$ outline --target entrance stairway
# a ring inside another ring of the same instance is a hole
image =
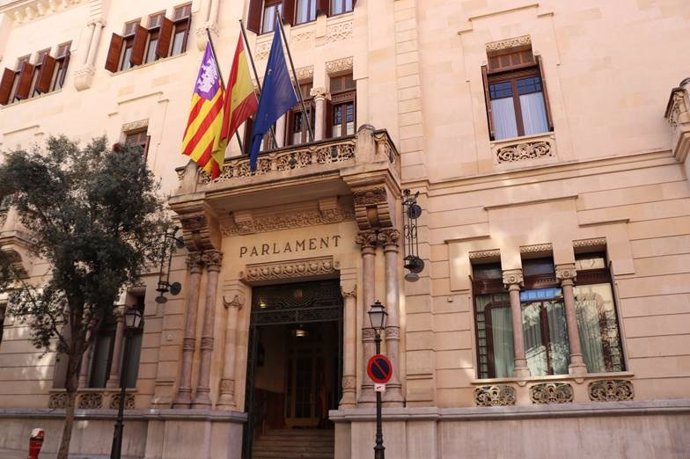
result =
[[[252,459],[268,458],[275,459],[290,459],[294,458],[315,459],[334,459],[334,431],[327,429],[285,429],[283,430],[271,430],[263,434],[253,442],[252,453]]]

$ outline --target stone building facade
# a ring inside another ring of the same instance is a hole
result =
[[[690,197],[688,155],[690,148],[687,41],[690,30],[690,5],[684,0],[557,1],[475,0],[195,0],[191,1],[17,0],[0,2],[0,148],[29,147],[56,133],[85,140],[105,134],[114,142],[138,143],[162,184],[185,245],[174,256],[169,281],[181,283],[182,291],[159,302],[157,269],[122,295],[116,313],[83,361],[72,449],[75,457],[108,457],[124,351],[129,365],[124,454],[136,458],[257,458],[272,434],[287,431],[323,442],[326,458],[370,457],[374,443],[374,387],[365,366],[374,349],[374,334],[366,314],[377,299],[389,312],[382,349],[392,362],[393,374],[384,394],[384,442],[389,458],[511,457],[687,457],[690,446]],[[262,153],[254,175],[237,139],[230,144],[221,176],[212,181],[179,153],[194,80],[208,36],[213,38],[221,69],[226,78],[243,19],[259,75],[265,69],[276,12],[283,12],[287,39],[306,108],[296,107],[275,124],[276,147]],[[35,350],[15,318],[3,313],[0,349],[0,455],[20,457],[32,427],[46,428],[45,455],[57,451],[64,407],[63,371],[56,355]],[[2,210],[1,248],[14,254],[32,279],[40,277],[49,267],[29,255],[30,238],[10,208]],[[129,306],[144,310],[144,332],[125,341],[121,311]],[[415,220],[417,241],[411,245],[406,200],[414,196],[423,213]],[[411,247],[425,263],[415,282],[406,266]],[[313,121],[313,139],[303,123],[306,115]]]

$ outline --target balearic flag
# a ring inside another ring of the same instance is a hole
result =
[[[298,99],[290,79],[284,55],[278,19],[265,73],[263,86],[259,102],[258,110],[252,132],[250,156],[250,170],[255,172],[262,138],[276,120],[296,104]]]
[[[221,141],[221,131],[223,119],[224,88],[221,81],[215,56],[210,43],[208,42],[195,84],[189,117],[182,144],[182,153],[188,156],[214,178],[218,177],[223,163],[226,144]]]
[[[247,61],[247,54],[244,49],[242,37],[240,33],[230,73],[224,107],[224,119],[221,137],[227,142],[237,130],[241,124],[257,111],[258,102],[250,76]]]

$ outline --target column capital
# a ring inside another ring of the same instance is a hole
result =
[[[389,250],[397,250],[399,244],[400,236],[400,232],[396,229],[390,228],[380,230],[377,234],[377,240],[380,245]]]
[[[186,262],[188,270],[192,273],[200,273],[203,266],[202,253],[194,251],[189,253],[186,258]]]
[[[564,264],[556,265],[555,270],[557,279],[561,281],[562,284],[567,282],[571,283],[576,280],[577,272],[574,263]]]
[[[203,252],[202,261],[206,266],[208,271],[219,271],[222,264],[222,260],[223,256],[221,252],[217,250],[210,250]]]
[[[353,285],[348,287],[342,286],[341,287],[341,293],[344,298],[356,298],[357,289],[356,285]]]
[[[507,289],[512,285],[515,285],[519,287],[524,284],[524,279],[522,269],[512,269],[508,270],[503,270],[503,282]]]
[[[330,94],[328,90],[324,87],[315,87],[310,90],[310,96],[313,97],[316,102],[327,99],[330,99]]]
[[[245,304],[246,300],[244,295],[240,294],[236,294],[230,302],[224,295],[223,298],[223,304],[226,309],[233,308],[241,309]]]
[[[365,231],[360,231],[355,238],[355,242],[360,245],[362,250],[367,249],[372,249],[376,248],[377,242],[378,241],[377,236],[377,232],[373,230],[369,230]]]

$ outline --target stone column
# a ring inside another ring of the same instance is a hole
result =
[[[322,87],[317,88],[312,88],[309,94],[313,97],[315,105],[315,114],[314,139],[316,142],[325,138],[326,124],[331,121],[326,119],[325,115],[326,111],[326,100],[329,96],[328,91]]]
[[[116,326],[115,339],[112,357],[109,377],[105,387],[109,388],[120,388],[120,372],[124,339],[124,326],[125,328],[124,319],[125,305],[119,305],[114,312],[117,322]]]
[[[189,295],[186,303],[185,332],[183,340],[183,350],[178,391],[173,403],[173,408],[189,408],[191,401],[191,378],[194,349],[195,349],[196,324],[202,266],[203,266],[200,252],[191,252],[187,258],[187,268],[189,272]]]
[[[383,247],[385,262],[386,301],[385,305],[388,313],[388,320],[385,332],[386,346],[386,353],[393,367],[391,379],[386,385],[386,391],[384,395],[384,406],[403,406],[403,398],[399,374],[400,364],[399,352],[400,344],[399,291],[398,260],[400,232],[395,229],[386,229],[378,233],[379,242]]]
[[[513,335],[515,359],[513,374],[516,377],[526,377],[530,376],[525,354],[521,307],[519,294],[520,288],[523,284],[523,275],[521,269],[503,270],[503,283],[509,291],[512,317]]]
[[[343,360],[342,397],[340,401],[340,408],[354,408],[356,404],[356,327],[356,284],[349,288],[341,287],[342,295],[344,299],[343,338]]]
[[[245,300],[243,295],[237,294],[230,303],[224,301],[224,305],[228,310],[224,350],[223,354],[224,358],[223,367],[222,378],[220,382],[220,395],[217,405],[219,409],[228,410],[236,408],[236,402],[234,398],[235,388],[235,365],[237,348],[236,344],[237,336],[237,323],[238,311],[243,307]]]
[[[200,362],[197,379],[196,391],[192,407],[195,408],[206,408],[211,406],[211,401],[209,396],[210,390],[210,379],[211,361],[214,344],[214,330],[215,308],[218,279],[222,261],[222,253],[216,250],[204,251],[203,260],[207,268],[208,276],[207,281],[203,323],[200,347]]]
[[[104,24],[103,19],[99,19],[92,22],[91,24],[93,27],[92,33],[85,64],[92,67],[95,66],[96,56],[97,51]]]
[[[366,367],[368,359],[375,354],[374,331],[370,325],[368,314],[369,306],[374,303],[375,291],[375,258],[377,238],[376,231],[361,231],[356,238],[356,243],[361,246],[362,258],[362,277],[363,293],[362,316],[362,338],[363,344],[362,367],[362,386],[360,394],[359,403],[364,404],[374,404],[376,399],[373,387],[373,383],[367,374]]]
[[[91,345],[87,351],[82,354],[82,358],[80,366],[80,370],[79,374],[78,385],[79,388],[84,388],[88,387],[88,372],[94,345]]]
[[[582,354],[576,312],[576,308],[573,290],[574,282],[576,278],[576,270],[574,264],[564,264],[556,266],[556,276],[561,282],[565,306],[566,318],[568,335],[570,350],[570,357],[569,374],[577,376],[585,375],[588,372]]]

